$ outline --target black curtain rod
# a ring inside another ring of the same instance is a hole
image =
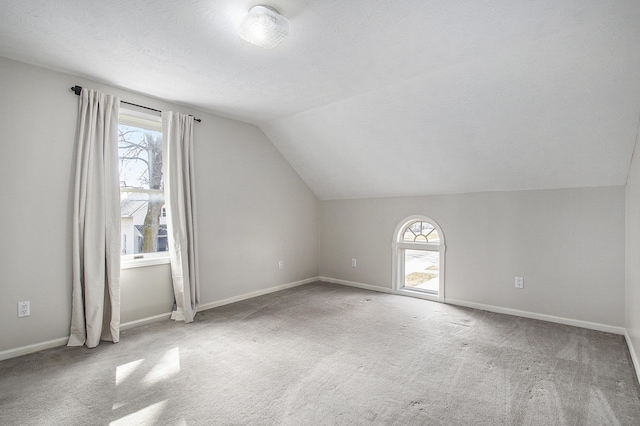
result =
[[[123,103],[133,106],[153,111],[161,113],[163,111],[156,109],[137,104],[121,100],[120,102]],[[79,96],[83,87],[76,85],[72,87],[71,86],[71,91],[72,91],[77,95]],[[193,116],[194,121],[199,122],[202,120]]]

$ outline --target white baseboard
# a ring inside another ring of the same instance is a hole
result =
[[[464,301],[450,298],[446,298],[444,303],[487,311],[546,321],[556,323],[590,329],[622,335],[625,335],[626,331],[625,327],[618,327],[603,324],[548,315],[496,306]],[[361,283],[319,276],[318,280],[325,282],[333,283],[375,291],[401,295],[392,291],[392,289]],[[634,357],[634,362],[638,362]]]
[[[527,318],[546,321],[556,323],[594,330],[617,334],[624,335],[626,331],[624,327],[618,327],[597,323],[561,317],[525,311],[478,303],[446,298],[445,303],[455,305],[482,310],[492,312],[517,316]]]
[[[120,330],[122,331],[130,329],[137,327],[154,323],[159,322],[170,319],[171,315],[171,312],[162,314],[137,320],[127,322],[120,325]]]
[[[276,286],[261,290],[225,299],[200,305],[198,311],[206,310],[256,297],[275,292],[307,284],[318,281],[318,277],[312,278]]]
[[[617,334],[625,336],[627,344],[637,376],[640,378],[640,364],[629,336],[625,328],[590,322],[518,310],[447,298],[445,303],[482,310],[540,320]],[[374,291],[392,294],[392,289],[361,283],[320,276],[281,285],[201,305],[199,311],[210,309],[271,293],[319,281],[337,284]],[[66,345],[69,336],[48,341],[0,351],[0,361],[60,346]],[[144,325],[166,320],[170,318],[171,313],[166,313],[121,324],[121,331]]]
[[[266,294],[314,282],[320,280],[316,277],[312,278],[285,284],[254,292],[215,302],[204,304],[199,307],[199,310],[204,310],[232,303]],[[57,339],[6,350],[0,352],[0,361],[36,352],[43,350],[66,345],[70,336],[66,336]],[[124,323],[119,326],[121,331],[170,319],[171,313],[166,313]]]
[[[362,283],[343,280],[325,277],[320,276],[315,280],[319,281],[337,284],[353,287],[374,291],[386,293],[392,293],[392,289]]]
[[[70,336],[66,336],[44,342],[23,346],[16,348],[5,350],[0,352],[0,361],[44,350],[52,348],[66,345]]]
[[[48,341],[19,347],[2,351],[0,353],[0,361],[49,349],[56,347],[65,346],[69,340],[69,336],[66,336]],[[161,321],[170,318],[171,313],[168,313],[151,317],[125,323],[121,324],[120,329],[121,331],[148,324]]]
[[[627,345],[629,350],[633,365],[635,369],[636,375],[636,377],[640,383],[640,361],[638,358],[633,345],[630,337],[627,330],[625,328],[625,332],[624,334]]]

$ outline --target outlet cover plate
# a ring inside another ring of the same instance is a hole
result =
[[[30,302],[28,301],[21,301],[23,302],[18,302],[18,318],[23,317],[30,316]]]
[[[522,289],[523,289],[524,285],[524,281],[523,277],[515,277],[515,288]]]

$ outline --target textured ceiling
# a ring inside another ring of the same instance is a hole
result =
[[[615,185],[625,184],[640,118],[640,0],[463,0],[452,2],[424,0],[279,0],[265,1],[290,19],[291,35],[274,50],[265,50],[239,40],[237,26],[250,6],[261,1],[75,0],[0,0],[0,56],[49,67],[259,125],[320,199]]]

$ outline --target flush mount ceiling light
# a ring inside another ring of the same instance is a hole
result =
[[[249,10],[248,14],[242,22],[239,31],[240,37],[246,41],[262,47],[272,49],[288,36],[289,30],[289,23],[288,19],[279,14],[277,10],[269,6],[261,5],[256,5]]]

